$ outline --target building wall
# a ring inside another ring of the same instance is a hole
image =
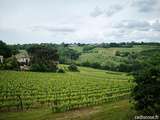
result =
[[[17,60],[18,62],[22,63],[26,63],[30,62],[30,59],[28,58],[21,58]]]
[[[3,63],[3,56],[0,56],[0,63]]]

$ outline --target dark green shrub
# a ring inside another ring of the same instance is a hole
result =
[[[143,113],[144,114],[149,115],[153,115],[160,114],[160,65],[159,68],[157,67],[144,68],[144,69],[140,71],[135,74],[134,75],[135,80],[136,84],[137,84],[133,90],[132,94],[135,101],[135,106],[136,110],[137,110]]]
[[[115,56],[120,56],[120,54],[121,56],[120,51],[116,51]]]
[[[71,71],[79,71],[77,66],[74,64],[72,64],[68,66],[68,69]]]
[[[12,53],[12,52],[8,45],[2,41],[0,39],[0,55],[3,55],[4,59],[5,58],[11,57]]]
[[[101,66],[99,63],[95,62],[91,63],[90,62],[90,67],[95,68],[99,68],[100,70]]]
[[[60,67],[57,71],[57,73],[65,73],[65,70],[61,68]]]
[[[9,58],[8,58],[5,60],[3,66],[2,64],[3,68],[3,69],[14,70],[18,70],[19,68],[18,62],[16,58],[15,57],[11,57]]]
[[[82,66],[86,66],[89,67],[90,65],[91,64],[87,61],[81,63]]]
[[[30,70],[32,71],[47,72],[56,72],[57,68],[58,70],[57,63],[58,65],[59,56],[56,49],[50,48],[52,47],[48,47],[41,45],[35,45],[31,47],[28,50],[28,52],[31,57],[31,62],[30,60],[31,68]]]

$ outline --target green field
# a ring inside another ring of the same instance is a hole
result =
[[[83,47],[70,47],[73,49],[79,52],[81,52],[81,54],[78,60],[76,60],[76,63],[80,64],[86,62],[86,61],[90,63],[96,63],[94,62],[98,63],[103,66],[104,65],[119,65],[119,64],[124,62],[124,59],[125,61],[127,57],[115,56],[117,55],[115,55],[117,51],[122,52],[122,53],[125,52],[129,52],[129,53],[133,52],[138,53],[145,50],[158,49],[159,49],[159,46],[145,45],[134,45],[133,47],[129,48],[124,48],[126,47],[120,48],[122,47],[105,48],[97,48],[97,47],[85,53],[82,52]]]
[[[18,111],[31,109],[34,108],[48,107],[51,111],[57,112],[68,111],[68,110],[97,105],[109,102],[114,101],[128,97],[130,89],[132,85],[131,81],[133,76],[130,76],[125,73],[118,72],[114,72],[99,70],[89,68],[81,67],[80,72],[76,72],[56,73],[49,73],[29,72],[7,71],[0,71],[0,107],[2,111],[9,111],[14,110]],[[65,68],[66,70],[66,66],[60,66]]]

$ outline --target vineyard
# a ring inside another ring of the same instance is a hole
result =
[[[84,107],[98,105],[100,104],[125,98],[130,94],[130,90],[132,86],[132,76],[130,76],[125,73],[105,71],[82,67],[80,67],[80,72],[53,73],[28,72],[8,71],[0,71],[0,110],[3,111],[17,110],[17,111],[43,107],[46,106],[51,108],[55,112],[61,112],[79,108]]]

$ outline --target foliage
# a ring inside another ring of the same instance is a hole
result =
[[[29,55],[30,53],[31,59],[31,71],[39,71],[43,72],[48,71],[56,71],[57,69],[57,62],[59,58],[58,54],[56,49],[45,47],[47,46],[38,45],[34,45],[36,46],[30,47],[28,50]]]
[[[99,63],[97,62],[92,62],[94,63],[90,63],[90,67],[95,68],[100,68],[101,67]]]
[[[117,47],[128,48],[132,48],[134,43],[130,42],[132,43],[128,43],[123,42],[119,43],[102,43],[98,45],[99,47],[106,48]]]
[[[59,59],[60,63],[64,64],[65,63],[69,64],[70,63],[73,61],[78,59],[80,54],[80,53],[74,50],[69,48],[70,47],[65,47],[61,46],[63,47],[58,47],[58,53],[60,57]]]
[[[95,45],[84,45],[83,48],[83,52],[88,52],[96,47]]]
[[[136,70],[133,75],[134,75],[136,85],[132,93],[133,98],[135,101],[135,107],[136,109],[144,114],[151,115],[160,114],[160,57],[159,50],[151,50],[149,51],[145,51],[141,53],[141,57],[142,61],[138,64],[142,67],[139,68],[139,70]]]
[[[17,45],[8,45],[11,50],[13,56],[14,55],[15,55],[19,53],[19,51],[17,47],[15,46]]]
[[[61,68],[58,68],[57,73],[65,73],[65,70]]]
[[[115,56],[120,56],[120,51],[116,51]]]
[[[74,64],[72,64],[68,66],[68,69],[71,71],[79,71],[77,66]]]
[[[7,45],[7,44],[2,41],[0,41],[0,55],[1,55],[6,58],[11,56],[12,55],[12,51],[11,50]]]
[[[146,68],[140,71],[135,76],[135,81],[137,85],[136,86],[133,91],[133,97],[135,101],[135,106],[136,110],[140,111],[147,115],[151,114],[153,115],[158,114],[160,113],[159,109],[160,111],[160,66],[157,67],[147,68]]]
[[[1,64],[0,69],[14,70],[19,70],[19,65],[17,59],[14,57],[8,57],[10,58],[6,58],[3,64]]]

